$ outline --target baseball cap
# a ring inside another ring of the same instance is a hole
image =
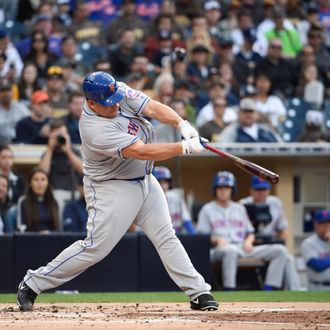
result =
[[[47,77],[50,78],[54,77],[63,78],[63,68],[60,66],[50,66],[47,71]]]
[[[256,35],[256,30],[253,28],[244,28],[242,32],[244,39],[245,40],[250,42],[253,43],[255,42],[257,38]]]
[[[330,222],[330,210],[328,210],[322,209],[324,210],[319,210],[315,213],[314,217],[314,221],[317,223]]]
[[[252,111],[256,111],[256,105],[255,101],[251,98],[242,98],[240,102],[240,111],[248,110]]]
[[[219,2],[215,0],[209,0],[204,3],[204,10],[205,10],[218,9],[218,10],[221,9],[221,6]]]
[[[49,100],[49,96],[48,95],[45,91],[40,90],[36,90],[31,96],[31,103],[35,103],[37,104],[41,103],[46,102]]]
[[[263,180],[256,176],[253,176],[251,180],[251,188],[256,190],[267,189],[271,189],[271,184],[266,181]]]
[[[191,51],[192,51],[192,53],[202,52],[207,53],[211,52],[210,51],[207,47],[201,44],[198,44],[194,46]]]

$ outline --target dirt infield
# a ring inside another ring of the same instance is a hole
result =
[[[8,329],[13,330],[20,329],[29,330],[36,329],[59,330],[78,329],[83,330],[91,329],[95,330],[102,329],[134,329],[138,330],[147,329],[166,329],[177,330],[188,329],[192,330],[197,329],[262,329],[330,329],[330,303],[305,303],[300,302],[286,303],[249,303],[222,303],[219,310],[214,312],[202,312],[190,310],[188,303],[157,303],[123,304],[113,303],[91,304],[37,304],[32,312],[19,312],[17,306],[13,304],[6,304],[0,305],[0,329]]]

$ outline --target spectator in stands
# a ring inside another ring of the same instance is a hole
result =
[[[154,122],[156,137],[158,143],[166,143],[177,142],[182,140],[182,138],[179,132],[171,126],[169,125],[158,122]],[[169,104],[169,106],[179,114],[181,118],[185,119],[186,121],[188,118],[188,114],[185,106],[185,102],[181,99],[173,99]]]
[[[10,203],[16,203],[19,197],[24,194],[25,184],[24,179],[14,171],[13,166],[14,168],[14,163],[13,158],[14,160],[13,152],[9,145],[0,145],[0,174],[5,176],[9,182],[8,199]]]
[[[255,72],[255,68],[257,64],[262,58],[260,54],[253,50],[253,45],[256,41],[256,30],[253,28],[247,28],[242,31],[243,38],[243,42],[238,53],[235,56],[235,60],[233,64],[233,68],[237,82],[241,85],[246,85],[249,81],[249,80],[253,79]]]
[[[71,141],[71,143],[76,144],[81,144],[81,140],[79,130],[79,120],[82,112],[83,106],[85,100],[84,95],[80,92],[74,92],[69,95],[68,102],[69,102],[68,111],[69,109],[68,115],[67,115],[63,118],[69,134]]]
[[[311,28],[320,24],[319,19],[319,11],[316,5],[312,3],[310,3],[308,7],[306,9],[306,13],[305,17],[296,24],[297,25],[297,29],[299,33],[301,42],[304,45],[308,44],[308,33]]]
[[[143,91],[152,89],[153,85],[154,82],[157,75],[152,65],[144,54],[137,54],[133,59],[130,68],[131,75],[141,76],[139,78],[140,83],[137,89],[139,90],[143,90]]]
[[[281,41],[282,49],[282,53],[283,57],[288,58],[292,58],[296,57],[302,47],[300,37],[296,29],[287,29],[284,24],[285,12],[283,8],[279,6],[273,8],[273,20],[275,24],[274,29],[270,30],[265,33],[266,38],[270,43],[274,39],[278,39]]]
[[[31,171],[28,180],[28,188],[26,194],[18,201],[17,226],[20,231],[34,232],[38,232],[41,234],[47,234],[52,231],[58,231],[60,227],[59,219],[58,206],[53,194],[49,181],[47,172],[37,167]]]
[[[136,13],[136,8],[135,1],[131,0],[123,0],[120,7],[119,15],[112,20],[109,24],[105,26],[104,33],[106,41],[109,44],[118,43],[118,32],[128,29],[132,30],[132,32],[136,41],[141,42],[145,39],[149,32],[145,23]]]
[[[64,73],[66,77],[66,81],[71,85],[71,89],[78,90],[80,87],[84,76],[88,73],[89,69],[83,64],[81,59],[79,59],[77,39],[73,36],[69,36],[62,37],[61,46],[61,57],[57,60],[55,64],[66,69]],[[90,67],[92,64],[90,62]]]
[[[328,51],[326,47],[325,46],[325,42],[322,28],[318,26],[312,26],[309,31],[308,34],[308,43],[313,49],[315,54],[317,66],[328,75],[329,75],[330,69],[330,56]]]
[[[173,97],[174,101],[179,101],[174,104],[183,111],[179,111],[181,116],[187,120],[191,123],[195,123],[197,110],[195,104],[195,96],[197,93],[194,87],[187,80],[175,79],[174,86],[174,93]]]
[[[154,65],[157,72],[161,72],[163,70],[168,70],[171,66],[173,48],[172,37],[172,33],[168,31],[161,31],[159,32],[158,41],[159,46],[158,48],[153,54],[152,61],[151,61],[153,65]]]
[[[169,14],[161,14],[152,22],[150,30],[151,34],[148,36],[143,45],[144,47],[144,54],[148,57],[149,61],[152,61],[154,54],[159,47],[159,41],[160,43],[159,37],[163,34],[167,33],[172,35],[172,45],[173,49],[177,47],[185,47],[185,43],[181,34],[176,28],[173,16]]]
[[[9,187],[9,183],[8,178],[4,175],[0,174],[0,234],[7,231],[6,228],[6,221],[7,213],[11,205],[9,201],[8,195]]]
[[[209,78],[211,64],[210,59],[211,52],[209,48],[201,44],[196,44],[198,45],[193,46],[191,50],[191,56],[190,61],[188,57],[187,74],[189,81],[196,85],[200,90],[206,90],[205,81]]]
[[[254,229],[249,219],[245,208],[240,204],[232,201],[232,197],[236,189],[236,179],[232,173],[225,171],[223,172],[218,172],[213,179],[212,188],[214,200],[205,204],[201,209],[198,215],[197,231],[206,234],[210,234],[211,244],[210,259],[212,263],[217,262],[222,262],[222,277],[224,290],[235,290],[236,284],[237,262],[239,258],[260,258],[269,262],[266,275],[264,289],[269,290],[282,287],[282,282],[286,261],[286,248],[281,244],[269,244],[254,246]]]
[[[267,75],[271,81],[272,85],[273,93],[277,95],[285,97],[289,97],[293,95],[294,89],[297,79],[293,64],[286,60],[282,58],[282,45],[281,40],[277,39],[272,39],[269,44],[268,51],[266,57],[260,60],[256,67],[256,74],[263,73]]]
[[[22,103],[23,103],[27,106],[31,105],[30,104],[30,99],[33,93],[37,90],[41,89],[41,85],[38,80],[38,70],[36,66],[36,65],[31,62],[28,62],[24,64],[24,66],[21,78],[18,83],[18,100]]]
[[[174,79],[172,75],[168,72],[163,71],[155,80],[153,88],[153,97],[158,101],[167,105],[170,105],[173,99],[174,91]]]
[[[70,4],[70,0],[57,0],[56,2],[56,6],[54,18],[54,30],[58,31],[58,32],[63,34],[66,30],[72,23],[72,18],[70,12],[71,8]]]
[[[301,245],[301,253],[307,265],[308,289],[314,291],[330,291],[330,210],[323,209],[316,212],[314,218],[314,234],[304,240]]]
[[[254,28],[254,24],[251,12],[248,9],[242,8],[237,12],[238,25],[237,28],[233,29],[231,32],[231,39],[233,42],[233,53],[236,54],[240,51],[241,47],[244,42],[244,38],[243,31]]]
[[[231,124],[224,128],[219,138],[221,142],[231,143],[236,142],[278,142],[282,141],[281,137],[268,125],[257,122],[258,116],[256,109],[256,103],[253,99],[249,98],[243,98],[240,103],[240,108],[238,122],[231,123]]]
[[[68,96],[65,90],[65,80],[63,72],[63,68],[59,66],[52,66],[47,69],[46,86],[46,90],[48,94],[49,98],[49,103],[53,111],[53,116],[57,118],[67,114],[68,100]]]
[[[62,119],[54,119],[51,123],[50,133],[46,150],[41,159],[39,164],[40,168],[47,172],[49,175],[49,180],[54,190],[54,194],[59,205],[60,214],[62,214],[64,205],[67,201],[74,200],[78,181],[78,179],[82,174],[82,162],[79,151],[73,148],[71,144],[71,140],[66,127]]]
[[[226,111],[226,109],[227,103],[225,99],[221,97],[216,97],[212,102],[213,107],[214,117],[212,120],[208,121],[203,125],[199,128],[199,134],[210,141],[211,142],[219,142],[219,136],[221,132],[226,125],[226,123],[224,120],[224,115]]]
[[[2,80],[0,83],[0,144],[4,144],[11,143],[15,138],[15,128],[18,121],[25,117],[29,116],[29,110],[25,105],[13,100],[13,95],[12,86],[7,80]]]
[[[56,62],[57,56],[53,53],[48,50],[48,37],[45,32],[36,30],[32,33],[31,40],[31,48],[28,54],[24,58],[24,62],[31,62],[36,65],[38,71],[37,75],[40,83],[43,84],[46,78],[48,68]]]
[[[50,128],[49,122],[52,116],[52,110],[48,103],[49,99],[48,95],[45,91],[38,90],[33,93],[31,97],[31,112],[30,116],[24,118],[19,121],[16,126],[16,134],[15,143],[36,144],[47,144]]]
[[[251,222],[254,226],[256,231],[256,240],[262,243],[274,243],[276,242],[286,244],[288,223],[281,200],[277,197],[270,194],[271,184],[255,176],[253,176],[251,181],[250,190],[250,196],[238,201],[246,207]],[[300,282],[295,265],[295,261],[292,255],[286,254],[287,260],[285,268],[284,282],[288,290],[300,291]]]
[[[17,80],[20,78],[22,69],[23,69],[23,63],[21,58],[17,50],[10,40],[9,36],[4,28],[0,27],[0,52],[5,54],[6,59],[1,71],[0,74],[1,77],[6,77],[6,76],[11,69],[14,69],[15,75],[15,79]]]
[[[323,126],[324,122],[324,117],[322,112],[321,111],[313,110],[309,110],[306,114],[305,122],[305,126],[303,131],[298,139],[298,142],[302,142],[321,143],[330,142],[330,135],[325,131]]]
[[[208,29],[209,34],[215,38],[216,39],[229,35],[229,27],[226,20],[223,16],[223,11],[221,5],[218,1],[213,0],[209,0],[204,2],[203,8],[205,12],[205,16],[207,21]]]
[[[99,21],[93,21],[89,19],[91,5],[85,0],[77,0],[73,9],[73,16],[72,23],[66,30],[69,35],[74,35],[80,45],[85,42],[91,44],[89,45],[98,46],[102,42],[101,25]]]
[[[272,85],[271,81],[267,75],[260,72],[256,77],[256,94],[254,98],[256,102],[256,109],[258,113],[259,117],[258,121],[270,124],[276,129],[278,129],[285,119],[286,115],[286,109],[281,99],[276,95],[272,95]]]
[[[68,232],[75,232],[86,233],[86,225],[88,217],[88,213],[86,209],[86,204],[84,194],[82,176],[77,187],[79,193],[79,197],[75,200],[68,203],[64,208],[62,218],[63,227],[63,231]]]
[[[224,84],[218,80],[214,80],[208,88],[209,101],[199,112],[196,119],[196,125],[200,128],[207,122],[213,119],[214,117],[213,100],[218,97],[226,99],[228,105],[228,99],[226,93]],[[237,120],[237,115],[236,111],[229,107],[227,107],[224,114],[224,121],[227,123],[232,122]]]
[[[118,42],[110,46],[109,53],[109,60],[111,64],[112,70],[112,74],[118,79],[124,79],[130,72],[130,66],[132,62],[133,58],[139,54],[142,54],[142,49],[137,43],[134,34],[134,30],[131,28],[126,28],[120,32],[120,34]]]
[[[173,227],[176,233],[183,233],[194,234],[196,231],[191,219],[192,219],[184,199],[183,193],[181,189],[172,189],[172,175],[170,171],[167,167],[161,166],[156,166],[153,171],[153,174],[159,182],[165,194],[167,201],[169,210],[171,217]]]

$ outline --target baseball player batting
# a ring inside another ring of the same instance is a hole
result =
[[[84,190],[88,213],[87,235],[84,240],[77,241],[63,251],[52,261],[36,270],[28,270],[18,289],[17,300],[20,310],[30,311],[38,294],[45,290],[54,288],[72,279],[108,255],[133,223],[139,226],[153,243],[169,275],[190,299],[190,308],[198,310],[217,310],[218,305],[210,293],[211,287],[195,269],[174,231],[164,193],[156,178],[151,174],[154,160],[163,160],[182,154],[202,152],[204,148],[196,130],[169,107],[150,98],[142,92],[130,88],[122,82],[117,82],[111,75],[99,71],[87,75],[83,82],[83,89],[86,99],[79,125],[81,138],[84,169]],[[153,127],[145,117],[149,117],[178,128],[184,140],[176,143],[155,143],[155,133]]]

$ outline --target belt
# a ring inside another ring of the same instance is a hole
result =
[[[113,178],[110,180],[116,180],[131,181],[143,181],[145,178],[145,176],[140,176],[142,177],[138,177],[127,179],[121,179]]]
[[[320,281],[316,281],[310,280],[310,283],[317,285],[321,285],[330,286],[330,282],[328,281],[323,281],[325,282]]]

